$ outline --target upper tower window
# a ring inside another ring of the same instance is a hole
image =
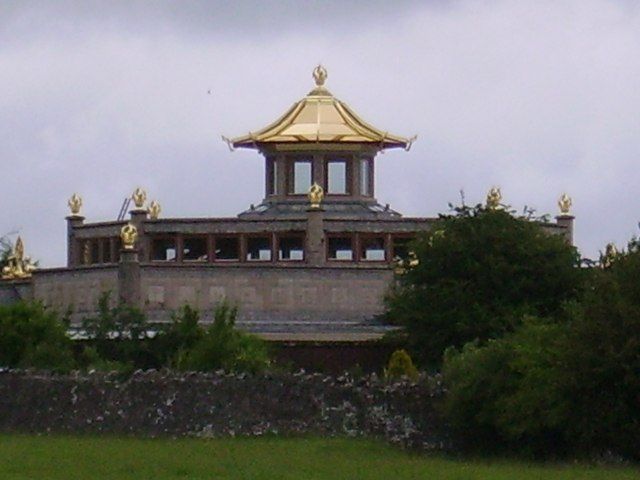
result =
[[[293,194],[307,194],[312,183],[312,164],[310,160],[297,160],[293,162],[291,185]]]
[[[327,161],[326,176],[327,194],[348,194],[347,183],[347,164],[345,160],[331,160]]]

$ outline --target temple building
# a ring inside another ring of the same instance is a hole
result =
[[[238,326],[277,342],[366,342],[378,339],[390,328],[380,320],[385,292],[393,281],[397,259],[407,258],[409,241],[432,225],[434,218],[408,218],[376,200],[375,166],[378,152],[395,148],[409,151],[414,139],[391,134],[364,121],[325,87],[328,72],[320,65],[313,72],[315,87],[269,126],[232,139],[223,138],[232,149],[256,149],[264,158],[264,197],[261,202],[231,218],[162,218],[159,202],[148,203],[143,189],[135,190],[130,218],[100,223],[84,222],[81,197],[74,195],[69,202],[71,213],[67,218],[67,263],[66,267],[34,270],[28,277],[13,278],[8,273],[0,284],[0,302],[18,298],[35,298],[60,311],[72,311],[72,322],[94,312],[99,296],[109,290],[115,303],[117,299],[142,308],[151,320],[168,321],[172,312],[187,303],[207,313],[225,297],[240,306]],[[551,233],[564,235],[572,242],[573,219],[567,206],[554,223],[544,224]],[[494,201],[499,201],[499,191],[494,191]]]

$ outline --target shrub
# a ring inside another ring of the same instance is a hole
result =
[[[66,326],[53,311],[47,310],[39,303],[20,302],[10,305],[0,305],[0,365],[8,367],[29,367],[65,371],[72,369],[74,364],[70,339],[66,335]]]
[[[162,358],[162,362],[165,366],[172,367],[176,367],[182,363],[187,352],[191,349],[201,340],[204,335],[204,330],[200,325],[200,316],[198,311],[188,305],[184,305],[183,307],[172,315],[172,322],[168,327],[161,330],[155,342],[155,346],[158,351],[158,357]]]
[[[82,326],[88,337],[91,345],[96,351],[100,359],[105,362],[118,362],[140,368],[158,367],[163,363],[156,356],[158,352],[154,351],[149,333],[155,328],[149,324],[143,312],[136,308],[125,304],[118,304],[112,307],[110,300],[110,292],[104,292],[98,302],[97,316],[84,318]]]
[[[389,360],[388,365],[384,372],[385,377],[389,379],[399,379],[405,377],[415,381],[419,377],[419,373],[417,369],[414,365],[410,356],[404,348],[393,352]]]
[[[235,320],[237,316],[237,308],[226,302],[222,302],[216,306],[214,313],[214,321],[190,349],[184,351],[178,361],[178,367],[184,370],[210,371],[218,369],[240,372],[257,372],[266,369],[269,364],[269,357],[266,343],[257,337],[235,329]]]
[[[553,451],[557,453],[566,447],[564,432],[566,417],[566,405],[557,381],[561,377],[554,367],[559,355],[558,347],[566,335],[566,326],[549,323],[530,317],[516,332],[499,339],[492,340],[481,346],[477,342],[467,344],[460,352],[450,348],[445,355],[443,371],[447,392],[443,406],[444,413],[455,435],[464,447],[483,450],[506,449],[522,452],[539,454]]]
[[[460,439],[472,447],[489,446],[549,455],[565,452],[588,455],[610,452],[640,460],[640,287],[636,279],[640,277],[640,250],[631,248],[605,269],[592,269],[580,300],[566,304],[553,322],[530,318],[514,332],[484,345],[468,344],[461,351],[449,350],[445,356],[444,376],[448,391],[443,407],[445,415]]]

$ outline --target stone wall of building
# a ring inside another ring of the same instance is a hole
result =
[[[75,318],[95,312],[96,306],[100,297],[103,292],[111,292],[112,303],[118,300],[118,265],[105,267],[98,266],[72,269],[49,269],[36,271],[32,278],[34,299],[42,301],[45,305],[65,314],[71,308]]]
[[[30,279],[25,280],[9,281],[0,282],[0,305],[13,303],[22,300],[29,300],[33,299],[33,291]]]
[[[163,266],[143,265],[141,271],[142,302],[152,315],[160,316],[187,303],[203,311],[209,310],[224,297],[240,305],[240,320],[256,322],[289,321],[305,322],[358,321],[378,315],[383,311],[382,299],[393,278],[393,272],[387,268],[333,268],[325,266],[321,268],[305,267],[300,268],[269,266],[244,265],[222,267],[210,266],[167,265]]]
[[[0,432],[40,433],[107,434],[150,436],[189,436],[212,437],[273,434],[288,435],[319,435],[378,436],[403,445],[430,450],[447,448],[449,444],[440,419],[434,410],[434,403],[443,391],[439,378],[424,378],[416,383],[404,382],[388,383],[373,376],[355,379],[348,376],[334,377],[315,374],[269,374],[254,376],[218,373],[214,374],[178,374],[152,371],[135,373],[130,379],[120,380],[113,374],[54,376],[24,372],[0,372]]]

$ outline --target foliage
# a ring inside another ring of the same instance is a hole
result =
[[[549,234],[540,223],[517,217],[505,210],[490,210],[479,205],[475,207],[460,207],[451,215],[441,216],[430,231],[412,244],[418,263],[408,267],[386,297],[387,317],[391,322],[405,326],[408,336],[408,344],[415,358],[424,364],[435,364],[439,362],[445,349],[450,346],[459,347],[478,338],[480,342],[499,337],[515,329],[521,322],[524,315],[546,316],[556,311],[565,301],[575,298],[579,291],[583,275],[579,267],[579,254],[561,236]]]
[[[397,379],[405,377],[415,381],[418,377],[419,373],[407,351],[403,349],[400,349],[393,352],[389,360],[388,365],[384,372],[386,378],[391,379]]]
[[[257,337],[235,329],[235,322],[237,315],[237,307],[233,306],[226,302],[221,302],[216,307],[214,313],[214,321],[204,332],[202,336],[194,342],[193,346],[181,355],[177,366],[184,370],[212,371],[218,369],[223,369],[228,371],[255,372],[261,371],[267,368],[269,364],[269,357],[266,343]]]
[[[161,352],[165,366],[175,367],[183,363],[185,355],[201,340],[205,333],[204,329],[200,326],[200,313],[189,305],[185,305],[172,315],[172,323],[159,334],[157,341],[157,348]]]
[[[70,339],[66,336],[66,324],[59,319],[55,312],[45,309],[40,303],[18,302],[10,305],[0,305],[0,365],[7,367],[31,367],[41,369],[45,368],[58,371],[66,371],[72,369],[74,365]]]
[[[7,265],[9,257],[12,253],[13,249],[13,245],[8,237],[4,236],[0,238],[0,273],[3,268]]]
[[[450,349],[445,356],[444,374],[448,389],[444,413],[461,438],[474,439],[468,446],[490,445],[549,455],[564,451],[589,453],[610,451],[640,460],[640,286],[637,281],[640,276],[640,251],[631,243],[628,253],[620,255],[609,268],[590,270],[587,285],[580,299],[565,305],[553,322],[529,319],[515,332],[485,345],[468,344],[459,352]]]
[[[136,308],[125,304],[118,304],[111,307],[110,292],[104,292],[99,299],[97,315],[85,318],[82,323],[82,327],[101,361],[110,362],[117,362],[138,368],[157,366],[158,360],[152,347],[151,333],[153,328],[148,322],[143,312]],[[92,358],[91,352],[87,352],[85,356],[88,359]],[[98,366],[93,363],[88,366],[95,368]]]
[[[564,325],[550,324],[529,317],[516,332],[499,339],[494,339],[481,346],[476,342],[466,344],[460,352],[450,348],[446,353],[443,369],[447,392],[443,408],[445,416],[458,439],[465,447],[479,450],[505,448],[532,453],[540,453],[548,449],[558,450],[565,445],[558,438],[564,416],[556,411],[564,406],[555,388],[554,375],[558,374],[549,368],[557,350],[555,346],[564,332]]]
[[[640,283],[640,251],[631,242],[628,253],[620,255],[609,269],[595,271],[583,300],[570,313],[570,333],[561,347],[564,354],[561,382],[566,385],[567,402],[571,404],[568,437],[583,448],[611,448],[640,460]]]

